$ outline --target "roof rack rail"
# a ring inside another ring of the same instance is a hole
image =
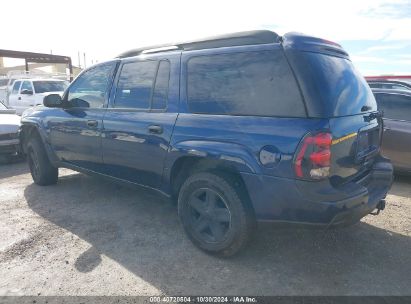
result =
[[[235,46],[273,43],[280,42],[278,34],[272,31],[266,30],[258,30],[254,31],[248,31],[210,37],[192,41],[177,43],[173,43],[134,49],[120,54],[115,58],[125,58],[139,55],[141,54],[175,50],[195,50],[224,47]]]
[[[165,51],[169,51],[179,49],[177,46],[171,45],[169,46],[167,46],[155,48],[145,50],[141,52],[142,54],[153,53]]]

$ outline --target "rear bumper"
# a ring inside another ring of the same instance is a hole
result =
[[[329,180],[322,182],[313,182],[248,174],[241,174],[246,185],[258,220],[324,226],[343,226],[353,224],[374,210],[385,197],[391,187],[393,179],[393,168],[389,160],[381,157],[374,163],[372,170],[357,180],[335,187]]]

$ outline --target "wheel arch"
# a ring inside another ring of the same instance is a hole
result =
[[[21,148],[24,154],[28,153],[27,152],[27,143],[31,138],[36,137],[40,140],[44,147],[47,155],[49,159],[53,164],[53,165],[58,166],[58,159],[48,142],[48,140],[44,129],[36,122],[29,122],[22,122],[22,125],[20,127],[20,136],[19,134]]]
[[[37,125],[33,124],[28,124],[26,123],[21,125],[19,139],[20,137],[20,143],[22,150],[26,155],[27,151],[27,146],[28,140],[34,136],[38,136],[41,140],[42,138],[40,132],[38,129]]]
[[[187,156],[187,155],[179,158],[175,161],[170,171],[170,190],[173,198],[177,199],[181,187],[186,179],[190,176],[197,173],[204,172],[213,173],[229,181],[244,199],[247,206],[252,214],[255,214],[248,191],[247,187],[238,168],[228,161],[195,156]]]

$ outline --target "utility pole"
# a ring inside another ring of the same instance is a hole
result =
[[[85,52],[83,53],[84,59],[84,70],[86,67],[86,53]]]
[[[80,54],[80,51],[78,51],[78,66],[81,70]]]

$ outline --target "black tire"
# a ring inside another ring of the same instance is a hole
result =
[[[54,167],[49,160],[42,142],[37,136],[32,137],[27,144],[27,159],[33,180],[36,184],[44,186],[49,185],[56,184],[58,179],[58,168]]]
[[[216,173],[203,172],[192,175],[185,181],[180,190],[178,201],[178,212],[180,220],[186,233],[193,243],[206,252],[222,256],[232,256],[244,247],[251,236],[255,223],[253,212],[249,206],[247,198],[241,189],[235,187],[234,179],[227,175]]]

